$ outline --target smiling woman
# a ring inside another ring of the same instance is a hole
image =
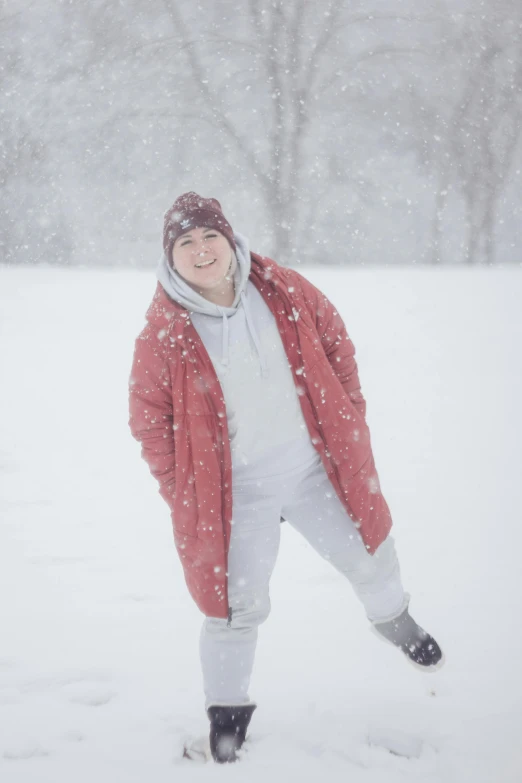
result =
[[[137,339],[130,382],[130,427],[171,511],[175,542],[191,595],[206,616],[200,638],[200,653],[213,759],[219,762],[236,761],[255,707],[248,693],[259,627],[270,614],[269,584],[279,549],[281,517],[287,520],[317,552],[350,581],[373,628],[423,671],[434,671],[443,662],[441,648],[410,616],[391,532],[391,518],[375,468],[353,346],[340,315],[328,299],[303,276],[249,250],[248,240],[229,226],[218,201],[187,192],[165,213],[163,255],[158,268],[159,285],[147,315],[148,324]]]
[[[233,249],[225,236],[215,229],[206,227],[196,227],[176,238],[172,251],[172,262],[175,269],[194,290],[215,304],[228,307],[232,305],[234,298],[234,290],[233,277],[237,263]]]

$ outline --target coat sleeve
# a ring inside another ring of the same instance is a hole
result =
[[[159,483],[159,492],[172,509],[175,492],[175,456],[173,424],[172,388],[169,370],[158,340],[147,327],[136,341],[132,367],[129,383],[129,424],[132,434],[141,444],[141,453],[148,465],[151,473]]]
[[[324,294],[305,278],[293,269],[292,271],[298,278],[307,308],[315,321],[317,332],[326,355],[332,367],[355,408],[365,419],[366,415],[366,402],[362,393],[355,356],[355,347],[348,334],[343,320],[333,305]]]

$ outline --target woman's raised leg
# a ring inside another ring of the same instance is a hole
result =
[[[408,599],[402,585],[399,565],[393,541],[390,535],[373,555],[369,554],[354,523],[344,508],[333,487],[322,464],[318,464],[303,475],[294,490],[291,498],[285,501],[282,514],[297,531],[302,534],[315,550],[349,580],[361,602],[369,619],[373,622],[383,622],[397,617],[407,607]]]

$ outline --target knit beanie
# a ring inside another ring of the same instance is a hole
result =
[[[172,249],[177,238],[184,233],[196,227],[206,227],[215,229],[225,236],[234,251],[236,247],[232,228],[223,214],[219,201],[213,198],[204,198],[193,192],[187,192],[178,197],[172,206],[164,215],[163,248],[170,264],[172,260]]]

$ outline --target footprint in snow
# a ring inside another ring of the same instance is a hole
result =
[[[74,743],[78,743],[84,741],[85,739],[84,735],[77,731],[71,730],[63,734],[63,739],[69,742]]]
[[[35,742],[28,741],[28,742],[16,746],[16,745],[6,749],[2,755],[5,760],[10,761],[15,761],[26,760],[34,758],[40,758],[49,756],[49,752]]]
[[[157,600],[154,596],[149,595],[137,594],[126,594],[121,596],[120,600],[127,602],[140,603],[151,603]]]
[[[71,686],[67,686],[66,690],[69,702],[82,705],[96,707],[103,706],[107,704],[117,696],[116,692],[105,688],[101,688],[95,684],[86,682],[87,683],[79,683]]]

